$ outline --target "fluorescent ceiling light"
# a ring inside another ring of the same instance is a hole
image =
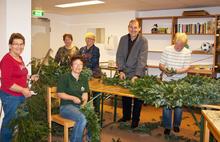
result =
[[[75,7],[84,6],[89,5],[102,4],[105,2],[98,0],[93,0],[89,1],[85,1],[81,2],[69,3],[57,5],[54,6],[56,7],[62,8]]]

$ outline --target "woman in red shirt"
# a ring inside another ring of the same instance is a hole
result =
[[[3,120],[2,126],[0,134],[0,141],[5,142],[10,142],[12,138],[12,129],[9,127],[10,121],[16,117],[16,113],[17,108],[20,104],[24,102],[25,98],[31,97],[31,92],[28,87],[27,83],[28,75],[28,71],[24,64],[24,63],[21,56],[20,56],[24,49],[25,41],[25,40],[24,36],[19,33],[13,33],[10,38],[9,41],[9,53],[6,54],[2,59],[0,63],[1,77],[1,81],[0,98],[2,101],[3,108],[5,116]],[[35,75],[31,77],[31,79],[36,80],[38,79],[38,75]]]

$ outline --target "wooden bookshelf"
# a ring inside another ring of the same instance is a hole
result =
[[[175,35],[177,32],[177,26],[178,24],[183,25],[188,25],[187,27],[187,31],[189,32],[185,33],[189,36],[195,36],[193,37],[200,36],[208,36],[208,38],[214,39],[213,44],[214,42],[214,48],[212,52],[211,53],[203,51],[197,50],[192,51],[193,56],[194,55],[213,55],[213,60],[212,65],[215,66],[220,63],[220,29],[216,28],[220,26],[218,22],[220,19],[220,15],[206,15],[202,16],[175,16],[155,17],[145,17],[137,18],[140,23],[140,25],[142,29],[149,28],[149,26],[143,27],[144,26],[146,25],[148,19],[150,21],[154,20],[156,21],[165,20],[164,25],[171,25],[170,33],[149,33],[143,32],[142,34],[146,36],[150,36],[152,35],[151,39],[154,39],[154,35],[158,35],[155,39],[160,40],[160,37],[163,41],[165,35],[167,39],[169,35],[170,37],[171,38],[166,40],[170,40],[170,45],[173,44],[173,40]],[[201,74],[213,75],[215,74],[215,70],[196,69],[191,69],[188,73]],[[216,21],[213,23],[216,23],[214,27],[214,30],[208,30],[207,32],[207,26],[206,24],[210,24],[209,21]],[[196,29],[191,27],[195,24],[196,26],[195,18],[198,18],[200,22],[198,22],[199,27],[198,30],[191,32],[193,31],[191,30]],[[162,45],[161,48],[161,52],[159,47],[156,51],[152,50],[148,52],[150,53],[154,53],[158,54],[162,53]],[[153,65],[149,65],[146,67],[153,68],[158,68],[158,66]],[[201,40],[199,41],[206,42],[205,38],[203,38],[198,40]],[[183,23],[184,19],[188,19],[186,20],[190,22]],[[167,19],[171,19],[171,22],[167,23]],[[163,22],[161,25],[162,28],[163,26]],[[155,21],[155,24],[159,24],[161,23],[156,23]],[[150,32],[150,29],[146,30]],[[144,25],[142,26],[142,25],[144,21]],[[185,28],[184,26],[184,30],[185,32]],[[164,45],[164,47],[166,46],[168,45]],[[151,23],[153,22],[148,22]]]
[[[148,20],[161,19],[172,19],[174,17],[172,16],[165,16],[163,17],[146,17],[136,18],[136,19],[141,21],[142,20]]]
[[[194,50],[193,49],[192,54],[200,54],[211,55],[214,54],[206,51],[198,50]]]
[[[195,35],[208,36],[214,36],[216,34],[214,33],[210,33],[202,34],[198,34],[186,33],[188,35]]]
[[[216,15],[206,15],[202,16],[174,16],[175,18],[182,19],[186,19],[199,18],[216,18]]]
[[[170,33],[142,33],[142,35],[173,35]]]

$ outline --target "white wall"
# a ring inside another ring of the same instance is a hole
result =
[[[0,32],[1,34],[1,45],[2,45],[0,54],[0,58],[2,58],[3,55],[7,53],[9,48],[8,45],[8,40],[11,34],[12,33],[16,32],[20,32],[23,36],[24,35],[26,42],[24,51],[22,55],[23,58],[25,63],[26,63],[30,62],[31,56],[31,0],[1,0],[0,6],[1,12],[0,18],[2,19],[1,24]]]
[[[6,27],[5,29],[6,25],[6,0],[0,0],[0,20],[1,18],[0,27],[0,38],[1,36],[0,41],[1,46],[0,49],[0,61],[2,57],[3,55],[4,57],[4,54],[8,51],[6,47],[7,47],[6,32]]]
[[[211,14],[220,14],[220,7],[204,7],[200,8],[180,9],[165,10],[143,11],[136,11],[138,12],[132,11],[119,12],[107,13],[96,14],[78,15],[66,16],[51,14],[44,15],[51,20],[51,47],[54,51],[54,55],[59,47],[63,45],[62,36],[65,33],[69,33],[73,34],[74,42],[75,46],[81,47],[85,45],[84,39],[84,35],[87,31],[88,28],[105,28],[106,34],[105,38],[107,43],[108,36],[113,35],[115,40],[114,49],[110,50],[106,49],[106,45],[102,44],[95,44],[100,48],[101,54],[101,61],[115,60],[116,53],[118,41],[122,35],[127,34],[127,27],[129,20],[130,20],[136,17],[147,17],[170,16],[177,16],[182,15],[182,12],[186,10],[199,10],[203,9],[207,11]],[[161,54],[155,54],[149,53],[149,59],[147,60],[155,62],[157,65]],[[170,43],[170,39],[164,37],[164,41],[168,44]],[[161,44],[161,42],[157,40],[156,44]],[[196,55],[196,58],[200,58],[200,55]],[[153,72],[158,72],[155,68]],[[146,37],[150,40],[150,37]],[[207,63],[209,62],[211,61],[207,61]]]
[[[63,41],[62,37],[64,33],[72,33],[72,30],[71,32],[69,26],[68,22],[69,24],[68,18],[69,20],[69,16],[65,16],[61,15],[53,14],[46,13],[44,17],[48,18],[49,20],[50,18],[50,25],[51,29],[50,38],[50,47],[53,51],[53,55],[54,57],[59,47],[63,46]],[[45,51],[45,55],[46,53],[48,51]]]
[[[6,48],[4,48],[6,45],[6,31],[4,27],[6,26],[6,4],[5,0],[0,0],[0,19],[2,19],[0,23],[0,43],[2,46],[0,48],[0,61],[2,57],[5,52]],[[2,114],[0,117],[0,130],[1,128],[1,127],[4,115],[4,112],[2,111],[3,116]],[[0,110],[2,107],[2,103],[0,99]],[[1,87],[1,82],[0,85]]]
[[[20,32],[25,38],[25,47],[24,51],[22,55],[23,58],[25,63],[26,63],[30,62],[31,56],[31,0],[15,0],[17,1],[11,0],[7,0],[7,13],[6,11],[7,17],[6,16],[7,26],[6,31],[8,40],[12,32]]]
[[[128,23],[130,20],[135,18],[135,12],[134,11],[130,11],[126,12],[122,12],[110,13],[101,14],[81,15],[71,16],[70,20],[71,19],[74,19],[70,22],[72,30],[76,36],[76,44],[80,47],[85,46],[84,35],[87,31],[88,28],[105,28],[105,42],[106,44],[95,44],[100,48],[101,56],[100,58],[102,62],[103,61],[111,60],[115,60],[116,51],[117,51],[118,42],[121,36],[128,33],[127,27]],[[114,48],[111,50],[106,49],[106,46],[108,37],[111,36],[112,34],[115,40],[114,43]]]
[[[219,14],[220,12],[220,7],[203,7],[201,8],[179,9],[164,10],[144,11],[136,11],[138,12],[132,11],[107,13],[97,14],[77,15],[67,16],[51,14],[46,14],[45,17],[49,18],[51,21],[51,38],[50,43],[51,47],[54,51],[54,55],[59,47],[63,45],[62,36],[65,33],[72,33],[73,35],[74,40],[74,44],[80,48],[80,47],[84,46],[84,35],[87,31],[88,28],[105,28],[106,32],[106,43],[107,41],[108,36],[113,35],[116,42],[115,45],[115,49],[111,50],[109,50],[105,49],[105,45],[101,44],[95,44],[100,47],[101,53],[101,60],[104,61],[111,59],[115,59],[115,55],[117,47],[118,40],[119,40],[121,36],[127,33],[127,25],[130,19],[132,19],[136,17],[146,17],[169,16],[177,16],[181,15],[184,10],[198,10],[203,9],[207,11],[211,14]]]
[[[135,12],[133,11],[129,11],[125,12],[121,12],[109,13],[97,14],[79,15],[65,16],[50,14],[46,14],[45,17],[49,18],[51,21],[51,47],[54,51],[54,55],[55,54],[58,48],[63,45],[62,36],[63,34],[67,32],[73,34],[73,41],[76,46],[80,48],[81,47],[85,45],[84,36],[84,35],[87,31],[88,28],[105,28],[105,33],[106,39],[106,43],[107,41],[108,36],[113,35],[115,40],[115,46],[113,50],[108,50],[106,49],[104,44],[95,44],[100,48],[101,54],[101,61],[106,61],[111,59],[115,60],[115,56],[117,48],[118,41],[122,35],[126,34],[127,32],[127,27],[128,23],[131,19],[135,18]]]

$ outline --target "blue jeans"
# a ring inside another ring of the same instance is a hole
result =
[[[172,111],[173,109],[167,108],[164,107],[163,110],[163,118],[162,116],[163,120],[163,124],[166,129],[171,129],[172,127]],[[177,107],[175,108],[174,108],[174,119],[173,126],[175,127],[179,127],[181,123],[182,117],[182,108]]]
[[[60,107],[60,115],[65,118],[75,121],[75,126],[73,128],[71,135],[70,141],[73,142],[82,142],[83,138],[83,134],[84,130],[86,127],[87,121],[84,114],[79,110],[79,107],[74,106],[70,104],[71,105],[64,105]]]
[[[11,120],[12,120],[16,118],[16,111],[19,105],[23,103],[25,99],[25,97],[23,96],[13,96],[4,92],[0,90],[0,97],[1,99],[4,112],[5,115],[3,119],[2,126],[0,134],[0,142],[11,142],[12,138],[12,134],[13,130],[9,127]]]

